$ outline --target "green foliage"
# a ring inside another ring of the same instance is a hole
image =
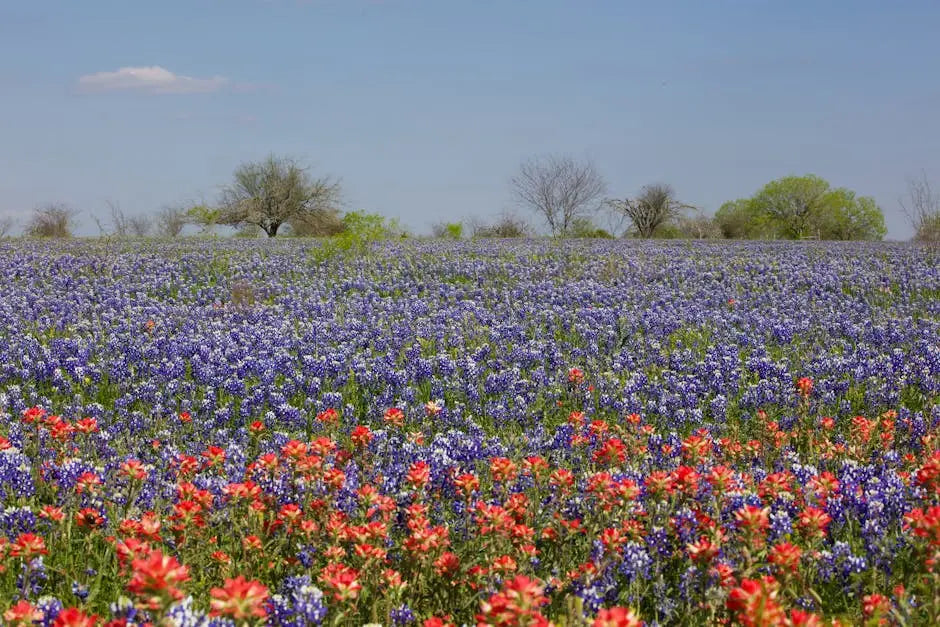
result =
[[[854,192],[840,187],[826,196],[827,208],[819,217],[821,228],[821,235],[824,239],[845,240],[881,240],[887,233],[883,214],[872,197],[856,197]]]
[[[658,226],[651,234],[651,238],[662,239],[679,239],[683,237],[683,234],[678,225],[673,222],[668,222]]]
[[[459,240],[463,238],[464,232],[464,226],[462,222],[455,222],[451,223],[438,223],[433,226],[432,231],[433,236],[437,238],[446,239]]]
[[[882,211],[871,197],[857,197],[853,191],[843,188],[832,188],[828,182],[814,175],[784,177],[768,183],[751,198],[732,201],[722,205],[715,217],[725,236],[733,238],[762,238],[799,239],[809,237],[834,240],[881,240],[887,232]]]
[[[211,232],[215,225],[219,223],[221,212],[219,209],[210,207],[204,204],[197,204],[186,210],[185,214],[187,221],[200,227],[201,232],[204,234]]]
[[[725,237],[736,239],[758,239],[772,236],[772,231],[760,213],[755,210],[756,205],[748,199],[741,199],[724,203],[715,214],[715,220]]]
[[[338,236],[348,236],[370,242],[397,237],[404,232],[397,219],[390,220],[378,213],[369,213],[362,211],[354,211],[345,214],[341,219],[344,229]]]
[[[405,236],[404,231],[397,220],[390,220],[379,214],[360,211],[354,211],[345,214],[342,218],[343,230],[337,234],[324,240],[312,253],[315,261],[323,261],[342,255],[365,253],[374,242]]]
[[[588,238],[611,239],[614,238],[610,233],[594,224],[590,218],[584,217],[577,217],[572,220],[570,225],[564,236],[570,238]]]

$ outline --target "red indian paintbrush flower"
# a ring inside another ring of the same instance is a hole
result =
[[[801,377],[797,380],[796,385],[797,389],[801,396],[805,398],[809,397],[812,392],[814,383],[812,378],[806,377]]]
[[[506,582],[501,591],[491,596],[488,600],[481,603],[481,613],[477,615],[478,625],[497,625],[501,626],[518,625],[548,625],[548,622],[537,609],[549,601],[543,594],[544,588],[538,581],[523,575],[518,575],[514,578]]]
[[[127,586],[127,590],[136,597],[141,607],[151,610],[157,610],[162,608],[170,601],[180,600],[183,596],[183,591],[176,586],[189,580],[190,576],[188,567],[179,563],[175,557],[165,555],[159,549],[151,551],[146,558],[132,559],[131,566],[133,573],[130,581]]]
[[[504,457],[495,457],[490,460],[490,471],[494,481],[506,482],[514,480],[518,474],[518,466],[511,460]]]
[[[77,608],[71,607],[60,611],[52,625],[55,627],[93,627],[98,624],[98,616],[86,614]]]
[[[768,557],[768,561],[786,572],[795,572],[798,568],[802,551],[799,547],[788,542],[784,542],[776,545],[772,548]]]
[[[410,484],[417,490],[421,490],[430,480],[430,467],[425,461],[417,461],[412,464],[406,476],[406,481]]]
[[[212,599],[210,603],[210,614],[214,616],[225,615],[237,620],[253,617],[264,618],[266,614],[265,603],[270,595],[267,588],[259,582],[254,580],[247,580],[240,575],[233,579],[227,579],[221,588],[213,588],[210,592]]]
[[[354,445],[359,448],[363,448],[367,446],[374,436],[370,429],[366,426],[358,425],[351,431],[351,440]]]
[[[592,627],[642,627],[642,622],[632,609],[623,607],[615,607],[600,610],[592,623]]]
[[[383,418],[385,422],[394,426],[399,427],[403,426],[404,422],[404,412],[399,408],[393,407],[385,410]]]
[[[568,371],[567,375],[569,383],[575,384],[579,384],[583,382],[585,377],[584,372],[580,369],[576,367],[571,367]]]
[[[43,538],[35,534],[29,533],[25,533],[19,535],[11,547],[10,554],[13,557],[23,557],[27,562],[40,555],[47,555],[48,551]]]
[[[746,627],[758,627],[778,625],[784,624],[785,616],[784,611],[777,601],[779,590],[779,585],[773,577],[768,576],[760,580],[744,579],[740,586],[730,591],[726,604],[728,609],[736,614],[738,621]]]
[[[3,619],[9,623],[16,624],[31,625],[42,620],[44,616],[44,612],[26,600],[21,600],[4,612]]]
[[[800,531],[807,537],[812,538],[821,538],[825,537],[827,527],[831,520],[831,518],[827,512],[819,508],[810,506],[802,510],[798,517],[797,526]]]

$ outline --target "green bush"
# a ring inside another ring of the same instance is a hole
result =
[[[337,234],[326,239],[311,253],[316,261],[323,261],[340,255],[365,253],[374,242],[404,236],[404,232],[397,220],[390,220],[379,214],[360,211],[346,213],[342,218],[343,230]]]

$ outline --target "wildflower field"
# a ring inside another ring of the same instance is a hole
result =
[[[639,242],[633,241],[387,242],[361,254],[323,254],[319,243],[302,241],[48,242],[0,241],[0,611],[6,624],[79,625],[378,624],[389,625],[827,625],[940,624],[940,257],[937,250],[900,244]]]

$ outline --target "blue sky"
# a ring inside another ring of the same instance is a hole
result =
[[[783,175],[813,173],[876,199],[885,211],[891,238],[908,238],[911,232],[896,203],[908,178],[924,172],[940,187],[940,4],[934,0],[892,2],[861,0],[721,0],[677,2],[562,0],[175,0],[140,2],[94,0],[0,1],[0,215],[13,215],[22,223],[36,204],[62,200],[80,211],[85,233],[95,232],[90,215],[106,216],[109,199],[129,213],[149,213],[164,205],[202,198],[212,202],[237,165],[272,153],[299,157],[316,172],[342,178],[349,208],[381,212],[421,233],[434,221],[493,216],[512,207],[508,182],[524,158],[556,152],[592,159],[608,181],[610,196],[629,196],[649,182],[671,182],[681,199],[713,213],[724,201],[751,194],[763,184]]]

